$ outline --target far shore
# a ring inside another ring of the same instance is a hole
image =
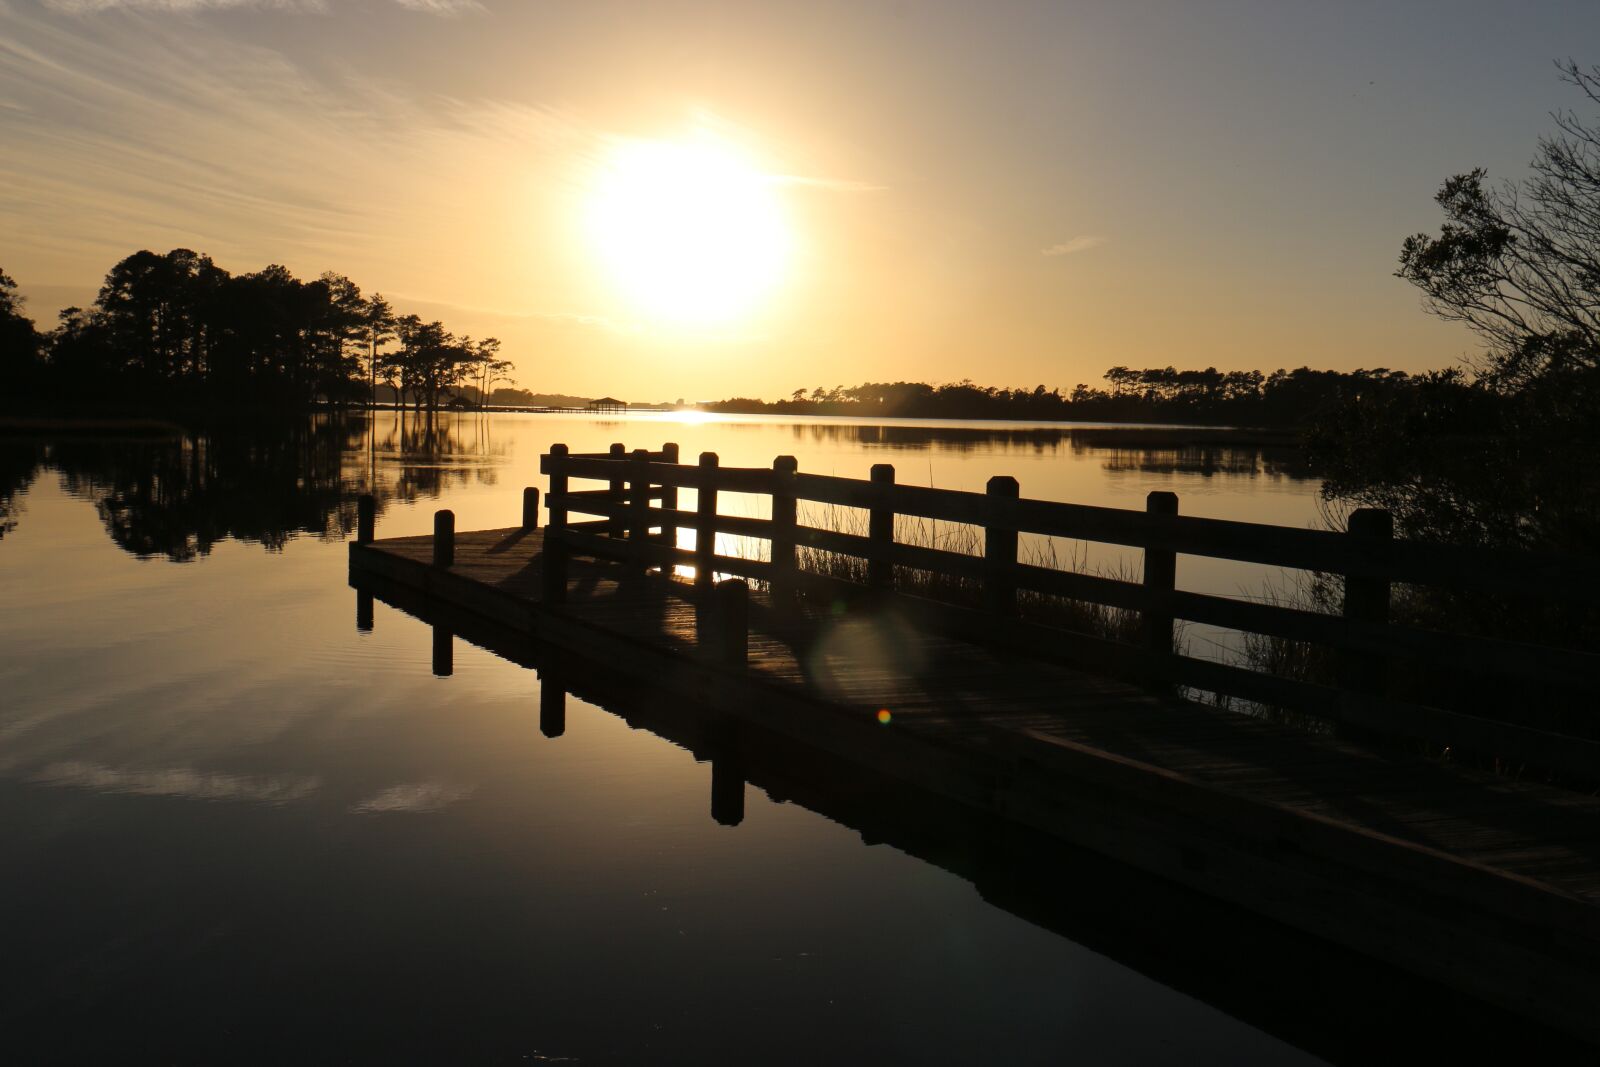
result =
[[[843,416],[859,424],[912,427],[934,425],[956,434],[970,427],[950,424],[971,423],[970,432],[996,432],[998,423],[1017,433],[1039,430],[1068,434],[1090,445],[1109,448],[1254,447],[1284,448],[1301,446],[1305,438],[1301,430],[1275,427],[1221,426],[1028,420],[892,417]],[[30,416],[0,413],[0,437],[50,437],[66,435],[152,439],[176,437],[187,432],[185,425],[171,419],[150,416],[70,415]],[[436,414],[587,414],[600,418],[630,415],[657,415],[702,410],[694,408],[632,407],[618,410],[594,411],[532,407],[491,406],[484,409],[440,412]],[[838,419],[837,415],[749,413],[761,418],[803,421]],[[345,409],[346,413],[361,414],[395,411],[387,405],[362,406]],[[335,409],[317,408],[301,414],[331,414]],[[738,413],[718,413],[738,418]]]

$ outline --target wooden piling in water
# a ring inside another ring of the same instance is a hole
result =
[[[363,544],[371,543],[375,538],[376,501],[372,494],[361,494],[358,498],[358,521],[357,542]]]
[[[713,593],[712,631],[715,657],[725,665],[742,668],[748,663],[749,597],[749,586],[743,579],[732,578],[716,583]]]
[[[523,494],[521,529],[526,532],[537,529],[539,524],[539,506],[540,492],[538,487],[524,487]]]
[[[433,563],[436,568],[447,569],[454,565],[455,517],[453,511],[445,508],[435,512],[433,543]]]
[[[359,633],[371,633],[374,628],[374,597],[370,591],[358,590],[357,598],[356,625]]]

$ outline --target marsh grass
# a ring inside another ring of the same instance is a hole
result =
[[[1017,591],[1018,617],[1024,621],[1129,643],[1140,639],[1140,618],[1137,612],[1026,590]],[[983,554],[983,532],[978,526],[898,515],[895,530],[896,542],[978,558]],[[897,565],[894,569],[895,592],[957,606],[976,608],[982,604],[982,583],[972,578],[920,568]],[[1065,550],[1055,539],[1034,540],[1024,539],[1018,548],[1021,562],[1040,567],[1100,574],[1126,581],[1140,580],[1135,570],[1124,563],[1106,568],[1089,568],[1086,547],[1078,541]],[[867,581],[868,561],[862,558],[803,546],[797,550],[797,565],[801,571],[864,585]],[[798,518],[801,525],[858,536],[868,535],[868,514],[860,509],[826,506],[802,508]]]

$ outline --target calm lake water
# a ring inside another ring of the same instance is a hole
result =
[[[371,485],[380,495],[379,536],[427,532],[435,508],[454,508],[459,529],[510,526],[550,443],[587,451],[678,442],[686,459],[712,449],[726,465],[763,465],[791,453],[804,471],[864,477],[873,463],[893,462],[902,481],[980,491],[990,474],[1016,475],[1025,495],[1140,509],[1149,490],[1176,490],[1184,513],[1306,526],[1318,523],[1317,485],[1290,455],[1255,448],[1117,447],[1101,432],[980,424],[876,426],[828,420],[461,416],[421,430],[382,414],[369,434],[365,423],[221,432],[178,440],[0,440],[0,909],[0,1041],[23,1058],[314,1062],[328,1058],[603,1063],[1313,1063],[1245,1004],[1268,994],[1206,975],[1161,933],[1179,903],[1092,860],[977,826],[931,831],[838,768],[777,762],[750,777],[743,824],[723,827],[709,817],[709,767],[667,737],[624,720],[689,714],[594,684],[568,699],[565,734],[541,736],[537,675],[458,640],[452,677],[431,674],[429,627],[379,603],[371,633],[358,633],[343,544],[354,524],[354,494]],[[1181,585],[1235,594],[1263,576],[1184,561]],[[784,774],[816,796],[771,796]],[[1030,894],[1032,870],[1057,887]]]

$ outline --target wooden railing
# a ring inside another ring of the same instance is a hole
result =
[[[963,606],[917,598],[919,616],[949,632],[1165,689],[1180,687],[1295,711],[1356,731],[1396,735],[1590,777],[1600,773],[1600,745],[1591,726],[1579,736],[1390,697],[1387,679],[1392,660],[1401,658],[1567,693],[1585,710],[1600,696],[1600,654],[1390,623],[1391,585],[1404,583],[1600,604],[1600,562],[1394,540],[1389,514],[1368,508],[1352,513],[1346,533],[1181,516],[1174,493],[1151,492],[1144,512],[1023,498],[1013,477],[991,477],[984,494],[897,484],[892,465],[874,465],[868,481],[800,473],[794,457],[778,457],[770,468],[722,468],[715,453],[703,453],[695,465],[679,464],[677,445],[659,450],[571,455],[559,444],[540,460],[547,476],[546,600],[557,603],[565,594],[565,560],[570,552],[619,561],[635,567],[694,567],[696,585],[709,586],[717,574],[765,582],[777,603],[796,591],[834,596],[895,595],[897,569],[931,572],[976,585],[975,605]],[[1234,599],[1175,588],[1178,554],[1328,573],[1343,577],[1343,614],[1331,615],[1278,604]],[[1330,648],[1338,658],[1337,681],[1319,685],[1185,654],[1173,644],[1176,619]],[[1126,545],[1143,551],[1143,580],[1136,582],[1030,564],[1018,560],[1019,534]],[[1070,631],[1018,619],[1018,592],[1025,590],[1138,614],[1137,643]],[[981,527],[982,556],[895,540],[898,516]],[[801,524],[798,501],[863,509],[868,513],[866,536]],[[801,547],[865,560],[865,583],[848,582],[799,567]],[[720,514],[720,492],[769,496],[770,519]],[[762,540],[770,546],[765,559],[717,553],[718,533]],[[679,489],[697,491],[695,511],[678,508]],[[695,530],[694,548],[678,547],[678,529]],[[605,483],[603,490],[572,490],[573,479]],[[572,513],[600,517],[574,523]]]

